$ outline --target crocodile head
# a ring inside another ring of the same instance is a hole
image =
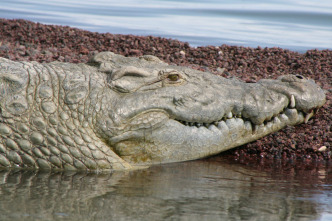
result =
[[[325,103],[325,93],[313,81],[299,75],[288,75],[282,76],[275,80],[262,80],[256,83],[245,83],[235,79],[226,79],[219,76],[184,67],[167,65],[154,56],[144,56],[140,58],[128,58],[108,52],[99,54],[93,58],[92,62],[99,65],[99,69],[107,73],[108,77],[108,100],[96,117],[96,130],[121,158],[132,164],[147,164],[182,161],[195,159],[213,155],[229,149],[258,139],[268,134],[276,131],[288,125],[293,125],[308,121],[315,111]]]

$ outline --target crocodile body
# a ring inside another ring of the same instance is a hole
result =
[[[255,140],[289,125],[293,125],[308,121],[316,109],[325,104],[325,94],[314,82],[301,76],[285,75],[276,80],[262,80],[256,83],[245,83],[235,79],[226,79],[209,73],[205,73],[185,67],[169,65],[152,56],[143,56],[139,58],[128,58],[109,52],[103,52],[94,56],[88,64],[75,64],[55,62],[44,64],[33,62],[15,62],[0,57],[0,167],[12,167],[61,170],[81,170],[130,169],[137,166],[192,160],[216,154],[229,149]]]

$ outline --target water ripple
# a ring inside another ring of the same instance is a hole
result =
[[[128,0],[119,1],[111,0],[97,0],[92,2],[73,0],[2,0],[0,11],[1,17],[8,18],[21,18],[48,24],[56,24],[73,26],[92,31],[126,34],[152,35],[175,38],[188,42],[193,46],[216,45],[227,44],[234,45],[271,47],[276,46],[301,51],[314,48],[321,49],[332,49],[332,2],[328,0],[323,0],[318,3],[307,0],[301,1],[294,0],[286,1],[267,1],[258,0],[247,2],[236,0],[231,2],[224,0],[220,1],[214,0],[201,1],[191,0],[174,1],[170,0],[144,0],[140,1]]]

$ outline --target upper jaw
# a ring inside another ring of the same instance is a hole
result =
[[[214,123],[226,118],[231,115],[248,120],[257,125],[270,120],[282,112],[287,108],[296,109],[301,112],[312,115],[313,111],[321,107],[326,101],[324,91],[311,80],[309,80],[299,75],[284,75],[275,80],[262,80],[253,84],[249,84],[238,81],[220,80],[215,76],[211,76],[212,79],[217,78],[211,83],[202,89],[201,94],[205,95],[207,99],[210,99],[209,104],[204,107],[203,103],[200,105],[191,106],[186,104],[185,99],[183,107],[177,107],[178,112],[174,112],[174,118],[188,123],[209,124]],[[199,96],[194,96],[194,98],[199,101]]]
[[[224,84],[226,85],[219,84],[205,91],[205,95],[210,95],[210,100],[208,105],[201,105],[199,96],[195,96],[195,105],[189,105],[194,101],[187,95],[182,96],[181,88],[172,89],[175,95],[172,100],[171,92],[168,97],[163,97],[164,100],[160,103],[160,98],[156,93],[152,93],[148,96],[144,96],[145,100],[149,96],[149,102],[151,107],[138,108],[133,112],[122,112],[117,114],[118,118],[113,115],[114,119],[118,119],[118,127],[114,135],[118,136],[134,130],[136,134],[141,129],[146,130],[153,129],[160,126],[170,118],[186,126],[204,126],[217,125],[221,122],[234,117],[242,119],[249,122],[253,125],[260,125],[272,121],[278,116],[284,113],[292,114],[297,109],[297,114],[302,115],[295,123],[306,122],[313,116],[314,110],[325,104],[325,94],[314,82],[291,75],[282,77],[277,80],[263,80],[255,84],[250,84],[240,83],[241,86],[234,93],[238,95],[232,95],[232,85]],[[127,110],[130,105],[137,108],[140,104],[137,98],[134,99],[129,99],[123,110]],[[223,93],[227,92],[229,94],[214,95],[220,91]],[[163,104],[173,100],[173,104]],[[223,87],[223,90],[218,90],[218,87]],[[155,103],[160,104],[154,106]],[[139,114],[132,114],[135,112]]]
[[[255,115],[250,116],[248,112],[248,108],[241,106],[242,112],[232,110],[224,113],[224,115],[218,118],[212,120],[206,121],[201,119],[193,120],[187,120],[183,118],[173,118],[177,121],[186,126],[204,127],[209,128],[213,125],[218,126],[223,122],[225,122],[231,119],[241,119],[245,122],[250,123],[253,128],[257,125],[265,125],[270,122],[274,122],[278,121],[277,117],[284,116],[280,118],[282,118],[286,115],[288,118],[288,125],[305,122],[306,124],[313,115],[318,108],[318,106],[314,108],[309,112],[305,112],[298,109],[297,110],[295,97],[292,94],[289,100],[286,96],[280,101],[279,101],[281,105],[276,108],[270,110],[265,112],[259,112]]]
[[[259,122],[255,117],[254,121],[239,114],[234,114],[231,110],[219,118],[212,119],[204,121],[200,118],[192,118],[189,120],[185,120],[185,118],[169,114],[167,111],[160,109],[152,109],[136,115],[129,120],[121,127],[117,128],[118,131],[115,136],[111,137],[109,140],[111,144],[115,144],[124,140],[133,138],[140,139],[147,132],[161,127],[169,121],[177,122],[176,126],[182,125],[183,129],[188,128],[191,132],[193,128],[197,128],[204,127],[212,131],[217,128],[223,131],[226,124],[229,129],[234,121],[242,123],[247,131],[253,133],[261,133],[262,128],[264,128],[264,133],[270,133],[279,129],[287,125],[292,125],[308,121],[312,117],[314,112],[306,113],[296,109],[296,102],[293,95],[291,99],[287,100],[288,103],[280,108],[280,111],[276,112],[273,116],[265,118]]]

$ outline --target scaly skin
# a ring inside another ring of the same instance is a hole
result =
[[[276,80],[262,80],[254,84],[249,84],[233,79],[227,79],[181,66],[170,66],[152,56],[145,56],[138,58],[126,58],[107,51],[94,56],[89,64],[74,64],[54,62],[47,64],[41,64],[34,62],[14,62],[0,57],[0,166],[42,169],[79,170],[131,169],[139,166],[196,159],[216,154],[229,149],[255,140],[289,125],[293,125],[307,121],[317,109],[325,103],[325,94],[314,82],[301,76],[285,75]]]

